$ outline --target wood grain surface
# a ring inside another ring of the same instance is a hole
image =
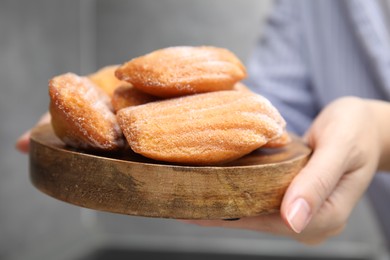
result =
[[[30,162],[30,177],[33,185],[43,192],[57,199],[76,205],[97,210],[130,215],[165,218],[196,219],[229,219],[271,213],[278,211],[285,191],[292,179],[306,163],[312,151],[298,138],[293,136],[293,142],[285,147],[276,149],[260,149],[242,158],[228,164],[213,166],[203,166],[173,165],[148,159],[134,153],[129,150],[113,154],[93,154],[67,147],[55,136],[50,125],[44,125],[33,130],[31,137]]]

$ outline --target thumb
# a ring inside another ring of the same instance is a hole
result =
[[[30,142],[31,129],[29,130],[28,130],[21,136],[17,139],[15,146],[17,149],[18,150],[23,153],[27,153],[29,152]],[[51,118],[49,111],[42,116],[36,125],[37,126],[45,124],[50,122]]]
[[[336,146],[330,142],[323,142],[323,144],[316,144],[312,145],[314,152],[306,166],[301,171],[292,181],[284,196],[281,207],[281,216],[290,227],[293,230],[297,233],[301,233],[313,217],[318,211],[335,188],[344,172],[345,165],[343,153],[342,149],[335,149]]]

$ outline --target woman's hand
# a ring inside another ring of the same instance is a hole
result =
[[[287,190],[282,202],[280,213],[255,217],[243,218],[237,221],[183,221],[204,226],[218,226],[254,230],[292,237],[304,243],[313,244],[321,242],[332,236],[336,235],[342,231],[352,210],[368,186],[380,162],[381,154],[390,149],[384,143],[389,143],[384,134],[389,132],[390,126],[377,121],[384,117],[383,109],[378,109],[377,103],[356,98],[342,98],[332,103],[325,108],[316,119],[306,134],[304,138],[313,149],[313,153],[308,163],[294,179]],[[389,119],[390,109],[389,104],[379,104],[386,107],[387,118]],[[386,132],[382,129],[387,127]]]
[[[30,138],[31,130],[28,130],[18,139],[15,145],[18,150],[23,153],[28,153],[29,151]],[[37,126],[45,124],[50,122],[51,118],[49,112],[46,112],[41,118],[36,125]]]

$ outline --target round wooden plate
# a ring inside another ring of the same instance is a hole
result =
[[[80,206],[98,210],[131,215],[166,218],[195,219],[229,219],[275,212],[279,210],[282,198],[286,189],[293,178],[305,164],[310,156],[311,151],[298,137],[293,137],[292,143],[283,148],[273,149],[259,149],[248,155],[231,163],[217,166],[187,166],[173,165],[151,160],[131,152],[111,154],[92,154],[70,148],[64,145],[54,134],[50,125],[44,125],[33,130],[31,137],[30,160],[30,176],[33,184],[41,191],[57,199]]]

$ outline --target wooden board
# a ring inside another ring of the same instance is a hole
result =
[[[275,212],[279,210],[282,198],[287,187],[293,178],[305,164],[310,156],[311,151],[298,137],[293,137],[293,142],[284,148],[272,149],[260,149],[242,158],[228,164],[216,166],[183,166],[164,163],[151,160],[131,152],[111,154],[90,154],[67,147],[55,136],[50,125],[44,125],[33,130],[31,137],[30,162],[30,175],[32,183],[41,191],[55,198],[72,204],[98,210],[131,215],[166,218],[195,219],[229,219]]]

